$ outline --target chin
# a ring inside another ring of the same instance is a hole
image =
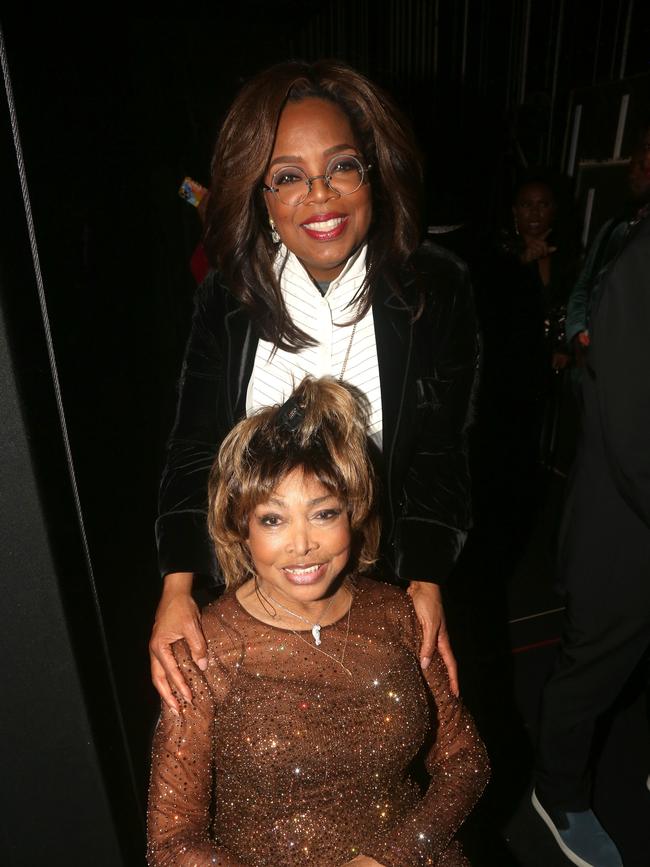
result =
[[[319,260],[318,259],[309,257],[301,259],[302,264],[311,276],[322,281],[336,279],[344,268],[353,251],[351,251],[342,256],[325,257]]]

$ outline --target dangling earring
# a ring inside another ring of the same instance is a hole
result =
[[[280,243],[280,236],[276,228],[273,218],[269,214],[269,223],[271,230],[271,236],[272,242],[276,245]]]
[[[519,226],[518,225],[518,221],[516,213],[514,214],[513,215],[514,229],[516,236],[520,236]]]

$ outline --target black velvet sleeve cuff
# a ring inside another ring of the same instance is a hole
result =
[[[216,579],[219,573],[213,546],[208,534],[205,513],[201,510],[189,510],[164,514],[156,520],[156,534],[161,578],[168,574],[178,572],[192,572],[196,574],[209,575]]]
[[[398,549],[396,560],[397,574],[401,579],[411,581],[427,581],[441,584],[445,583],[461,551],[467,535],[465,531],[445,526],[430,520],[414,518],[404,518],[399,520],[397,529]]]

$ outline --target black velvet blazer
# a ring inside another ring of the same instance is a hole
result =
[[[478,342],[473,300],[466,266],[448,251],[427,242],[414,257],[415,273],[406,270],[400,282],[402,299],[393,293],[387,281],[379,279],[372,304],[382,397],[384,513],[383,552],[390,572],[402,580],[444,581],[460,551],[471,522],[470,492],[466,436],[478,366]],[[180,382],[176,421],[171,434],[160,491],[160,509],[156,527],[161,574],[180,571],[219,575],[206,527],[207,481],[209,470],[222,440],[237,421],[244,417],[247,388],[253,368],[258,339],[248,315],[213,272],[199,289]],[[423,314],[413,322],[413,311],[418,301],[418,289],[426,291]]]

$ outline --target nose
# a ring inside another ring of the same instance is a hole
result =
[[[313,535],[312,528],[309,522],[305,520],[295,522],[292,526],[292,530],[290,538],[287,545],[287,552],[303,558],[311,551],[317,548],[318,544]]]
[[[327,183],[324,174],[310,178],[310,189],[307,196],[307,201],[316,201],[314,202],[326,201],[333,197],[340,197],[340,195],[332,189]]]

